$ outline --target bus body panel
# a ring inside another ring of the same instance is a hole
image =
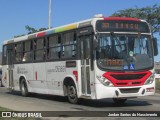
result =
[[[43,63],[33,63],[33,81],[31,81],[31,83],[34,87],[31,88],[35,88],[35,92],[37,93],[41,93],[46,94],[48,93],[47,85],[46,76],[46,68],[45,70],[46,66],[46,63],[45,62]]]
[[[47,79],[47,83],[48,93],[51,94],[64,96],[63,89],[63,82],[66,77],[71,77],[74,81],[76,85],[75,79],[75,76],[73,75],[73,71],[78,69],[76,67],[74,68],[66,68],[66,61],[61,61],[59,62],[46,62],[46,69]]]

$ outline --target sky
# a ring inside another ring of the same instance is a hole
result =
[[[0,0],[0,45],[0,51],[2,51],[2,45],[4,40],[7,40],[12,38],[17,35],[26,34],[27,34],[27,30],[25,28],[26,24],[37,29],[42,28],[46,28],[48,27],[49,5],[49,0]],[[115,12],[119,10],[123,10],[129,8],[133,8],[137,7],[139,8],[149,6],[151,6],[155,4],[160,4],[160,0],[52,0],[52,8],[51,27],[55,27],[79,21],[91,18],[96,14],[102,14],[107,17],[108,16],[110,16]],[[160,53],[155,59],[156,61],[160,61]],[[160,41],[160,35],[155,35],[157,36],[159,40]],[[159,41],[159,47],[160,47],[160,42]],[[160,52],[160,48],[159,49]]]

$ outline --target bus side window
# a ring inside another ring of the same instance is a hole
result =
[[[46,59],[45,58],[45,48],[44,50],[45,46],[45,42],[44,38],[40,38],[35,40],[34,41],[34,60],[38,61]]]
[[[23,44],[21,43],[16,43],[15,46],[15,61],[17,62],[21,62],[22,61],[23,53]]]
[[[76,47],[77,37],[75,32],[74,35],[74,36],[72,48],[72,57],[76,57]]]
[[[3,54],[2,60],[3,58],[2,62],[4,62],[1,64],[6,65],[7,61],[7,46],[5,46],[7,45],[3,46],[3,53],[2,56]]]
[[[76,34],[73,32],[68,33],[64,34],[63,47],[62,51],[63,55],[62,53],[63,58],[74,58],[76,55]]]
[[[60,56],[61,52],[61,37],[58,35],[54,35],[56,36],[52,36],[48,37],[48,59],[60,59],[60,58],[61,54]]]
[[[22,59],[23,62],[32,61],[32,43],[31,45],[32,41],[25,41],[24,43],[24,47],[23,50],[24,48],[23,57],[23,61]]]

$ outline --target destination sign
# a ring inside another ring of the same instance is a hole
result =
[[[121,59],[108,59],[107,61],[107,65],[110,66],[119,66],[124,64],[124,61]]]
[[[147,23],[139,21],[135,21],[121,20],[100,20],[98,21],[97,21],[96,25],[96,29],[100,32],[134,32],[149,33],[150,31]]]

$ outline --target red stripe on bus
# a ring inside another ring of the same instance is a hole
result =
[[[38,33],[37,36],[37,37],[41,37],[46,35],[46,32],[40,32],[42,33]]]
[[[136,18],[132,18],[120,17],[107,17],[103,19],[106,20],[120,20],[133,21],[140,21],[140,19]]]

